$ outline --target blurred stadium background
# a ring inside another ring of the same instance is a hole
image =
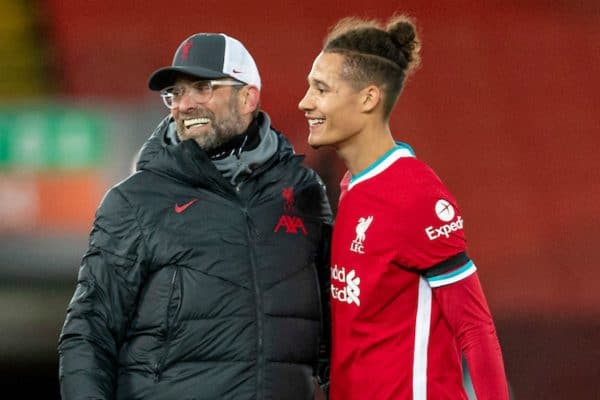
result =
[[[337,198],[337,182],[344,169],[331,151],[312,152],[306,145],[306,122],[295,106],[306,89],[306,76],[328,26],[347,14],[383,18],[399,10],[416,16],[423,40],[423,67],[409,80],[392,122],[395,137],[412,144],[420,158],[434,166],[462,205],[471,255],[476,261],[496,322],[515,399],[600,399],[600,175],[597,155],[600,143],[600,3],[594,0],[375,1],[265,1],[243,2],[214,0],[166,2],[162,1],[0,0],[0,385],[5,393],[12,387],[20,398],[58,398],[56,344],[96,206],[105,190],[128,175],[134,154],[166,111],[156,93],[147,90],[146,79],[153,70],[170,62],[174,50],[183,38],[198,31],[225,32],[241,39],[255,56],[263,78],[263,107],[328,183],[333,205]]]

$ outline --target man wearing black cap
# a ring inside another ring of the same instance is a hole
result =
[[[323,395],[317,383],[320,353],[328,347],[327,306],[329,279],[328,250],[332,215],[322,182],[315,172],[304,166],[284,136],[272,129],[268,115],[259,110],[260,76],[252,56],[238,40],[224,34],[195,34],[183,41],[175,53],[172,65],[158,70],[150,76],[149,87],[159,92],[170,113],[160,124],[140,152],[135,173],[108,191],[97,211],[87,251],[82,260],[75,293],[69,305],[59,342],[61,393],[63,399],[263,399],[309,400]]]

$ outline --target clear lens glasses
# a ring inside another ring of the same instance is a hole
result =
[[[185,94],[189,94],[196,103],[204,103],[210,100],[212,96],[215,87],[224,86],[244,86],[245,84],[241,82],[232,80],[200,80],[187,85],[177,85],[166,88],[161,91],[160,95],[165,105],[170,109],[177,107],[177,106]]]

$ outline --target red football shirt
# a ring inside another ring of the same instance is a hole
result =
[[[331,400],[452,399],[467,399],[462,384],[461,356],[457,341],[432,294],[432,288],[457,282],[473,274],[477,268],[467,257],[462,218],[455,201],[436,174],[424,163],[416,159],[411,148],[400,143],[366,170],[351,179],[347,175],[342,182],[342,191],[333,233],[331,275],[332,337],[333,341],[330,384]]]

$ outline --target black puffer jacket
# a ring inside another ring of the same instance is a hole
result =
[[[322,296],[328,285],[328,247],[331,213],[322,182],[314,172],[301,164],[302,157],[295,155],[287,140],[278,133],[279,151],[237,188],[226,181],[203,151],[192,141],[166,146],[163,139],[168,123],[163,121],[141,151],[137,172],[108,191],[97,212],[87,252],[81,264],[77,287],[69,307],[59,343],[61,392],[64,400],[79,399],[236,399],[311,400],[321,331]]]

